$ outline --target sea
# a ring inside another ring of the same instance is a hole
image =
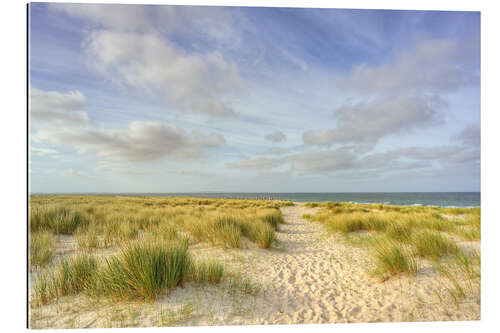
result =
[[[161,196],[184,197],[227,198],[254,199],[270,199],[289,200],[297,202],[340,202],[363,203],[377,203],[389,205],[414,206],[464,207],[480,207],[481,192],[364,192],[356,193],[352,192],[340,193],[301,193],[240,193],[218,192],[194,192],[192,193],[84,193],[87,194],[99,194],[129,196]]]

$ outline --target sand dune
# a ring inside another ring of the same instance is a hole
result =
[[[459,305],[460,309],[450,307],[448,303],[440,301],[436,294],[443,290],[445,281],[429,266],[423,266],[416,277],[398,277],[381,282],[367,273],[370,269],[370,257],[364,250],[344,244],[342,239],[328,236],[322,225],[305,221],[301,215],[314,213],[314,209],[299,205],[281,208],[286,224],[281,225],[278,235],[279,244],[274,250],[266,250],[250,247],[240,250],[224,250],[198,244],[192,251],[195,256],[215,255],[232,270],[239,272],[262,285],[262,291],[257,296],[232,294],[222,286],[198,286],[188,285],[184,288],[177,288],[169,295],[152,304],[127,304],[118,309],[116,305],[100,303],[99,307],[82,297],[77,298],[79,309],[77,313],[70,310],[75,307],[75,299],[62,300],[59,304],[46,306],[35,312],[37,318],[44,318],[34,322],[43,327],[155,326],[168,324],[187,325],[301,324],[312,323],[453,320],[478,320],[480,315],[480,305],[477,299]]]

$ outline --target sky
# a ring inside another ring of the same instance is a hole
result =
[[[67,4],[31,3],[29,10],[29,165],[30,193],[92,192],[355,192],[480,191],[480,13],[476,12],[228,7]]]

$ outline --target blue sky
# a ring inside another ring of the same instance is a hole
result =
[[[277,8],[59,4],[33,3],[30,7],[30,192],[183,192],[204,191],[253,192],[480,191],[480,16],[478,12],[397,11]]]

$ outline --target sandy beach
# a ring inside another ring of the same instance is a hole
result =
[[[152,304],[134,303],[115,304],[102,301],[97,303],[83,296],[61,298],[58,303],[32,310],[31,319],[32,327],[54,328],[73,327],[106,327],[175,325],[180,326],[330,323],[408,321],[480,320],[480,303],[478,298],[466,300],[453,309],[448,303],[436,296],[445,289],[446,283],[433,269],[431,264],[420,267],[416,277],[400,276],[381,282],[367,273],[371,264],[368,254],[362,249],[345,244],[340,237],[328,235],[323,225],[306,221],[301,217],[305,214],[313,214],[318,208],[308,208],[298,202],[295,206],[280,207],[285,221],[277,234],[278,245],[270,250],[261,249],[246,243],[243,249],[227,249],[215,248],[203,243],[194,245],[191,250],[194,257],[216,256],[230,269],[241,273],[260,285],[260,292],[253,294],[235,294],[223,285],[198,286],[194,284],[176,288],[167,296],[162,296]],[[71,255],[72,241],[70,236],[58,243],[58,255]],[[95,254],[108,255],[116,251],[108,249]],[[479,248],[479,242],[470,242],[465,246]]]

